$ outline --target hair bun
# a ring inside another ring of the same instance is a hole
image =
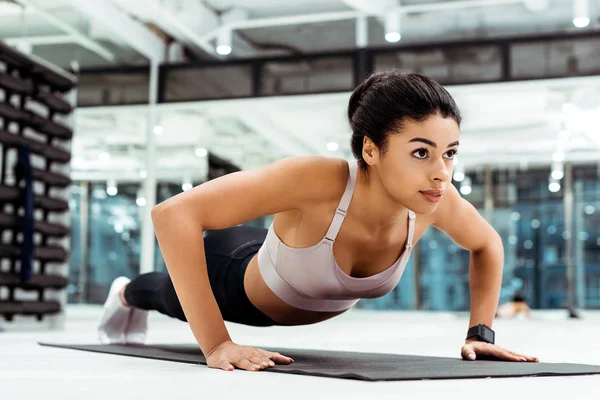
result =
[[[364,97],[367,92],[375,82],[381,80],[383,74],[373,74],[365,80],[358,86],[354,90],[350,98],[349,102],[348,113],[348,118],[351,125],[352,123],[352,118],[356,111],[360,105]]]

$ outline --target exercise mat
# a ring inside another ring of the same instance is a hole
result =
[[[522,377],[600,374],[600,366],[564,363],[522,363],[486,360],[466,361],[459,358],[452,358],[408,355],[296,349],[258,347],[267,350],[276,351],[295,360],[291,365],[277,365],[260,372],[286,373],[344,379],[353,379],[369,381],[417,380],[424,379],[468,379],[494,377]],[[86,351],[196,364],[206,364],[205,359],[197,345],[78,345],[39,343],[39,345]]]

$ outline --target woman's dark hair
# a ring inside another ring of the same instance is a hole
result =
[[[524,294],[518,292],[514,294],[511,299],[514,302],[525,302],[526,300]]]
[[[380,150],[382,154],[386,153],[389,135],[402,129],[407,119],[421,122],[432,115],[439,114],[444,118],[451,117],[460,126],[461,118],[458,108],[453,99],[445,88],[427,76],[415,73],[404,73],[394,70],[371,75],[356,88],[350,98],[348,110],[348,117],[352,131],[351,147],[354,155],[362,168],[367,169],[367,164],[362,156],[363,141],[365,136],[369,137]]]

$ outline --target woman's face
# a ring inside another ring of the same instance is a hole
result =
[[[405,121],[403,131],[390,135],[386,154],[378,157],[377,168],[383,185],[392,198],[396,199],[399,203],[418,214],[430,214],[434,212],[451,182],[454,156],[457,152],[460,133],[459,126],[453,118],[445,118],[436,114],[419,123],[411,120]]]

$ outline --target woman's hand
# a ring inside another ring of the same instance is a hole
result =
[[[487,359],[494,359],[518,362],[539,362],[539,358],[519,354],[502,348],[496,345],[471,339],[467,339],[466,343],[462,346],[461,353],[462,358],[466,360]]]
[[[258,371],[269,367],[273,367],[275,363],[288,365],[294,361],[290,358],[282,355],[280,353],[267,351],[262,349],[238,345],[230,341],[227,341],[213,349],[206,357],[208,367],[221,369],[229,371],[233,371],[235,367],[250,371]]]

